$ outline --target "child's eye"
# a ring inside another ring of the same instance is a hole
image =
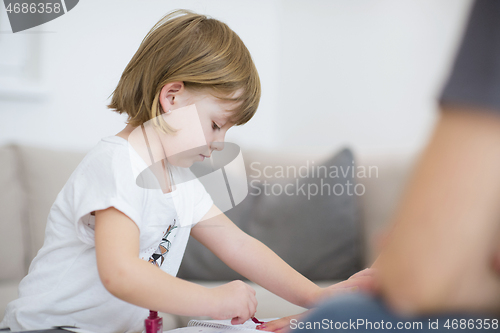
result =
[[[213,121],[212,128],[215,130],[220,130],[220,127],[214,122]]]

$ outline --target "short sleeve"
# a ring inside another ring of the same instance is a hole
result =
[[[440,104],[460,104],[480,106],[500,112],[500,0],[477,0],[473,5],[468,24],[451,73],[440,98]]]
[[[137,185],[132,168],[132,162],[128,154],[126,146],[114,144],[107,144],[111,147],[91,152],[83,161],[74,173],[71,187],[74,211],[74,221],[78,238],[85,243],[95,245],[94,233],[95,217],[90,213],[95,211],[113,207],[126,215],[141,229],[141,214],[145,192],[142,188]]]
[[[193,220],[193,225],[199,222],[205,215],[213,205],[213,201],[210,195],[206,190],[202,183],[201,183],[199,179],[195,178],[195,179],[191,181],[193,188],[194,205]]]

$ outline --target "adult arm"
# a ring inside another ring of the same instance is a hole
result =
[[[381,270],[383,289],[390,303],[405,310],[422,312],[460,310],[475,311],[500,311],[500,282],[497,267],[500,230],[500,83],[500,2],[493,0],[477,0],[473,5],[467,28],[449,79],[440,98],[443,110],[431,141],[423,155],[395,218],[395,226],[390,236],[387,246],[376,264]]]
[[[442,112],[433,136],[418,165],[396,215],[394,227],[376,264],[380,272],[382,290],[389,303],[397,310],[420,313],[464,310],[471,311],[500,312],[500,280],[492,266],[500,237],[500,115],[486,109],[448,105]]]

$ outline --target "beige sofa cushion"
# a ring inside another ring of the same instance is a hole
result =
[[[72,173],[85,155],[85,153],[79,152],[56,151],[47,149],[23,146],[19,146],[19,154],[26,183],[28,206],[28,220],[30,233],[29,250],[30,263],[43,244],[45,232],[46,221],[51,207],[57,196]]]
[[[27,227],[24,222],[25,218],[24,213],[25,197],[19,172],[18,162],[15,149],[13,146],[0,147],[0,250],[0,261],[2,264],[0,271],[0,281],[21,279],[26,273],[25,269],[28,259],[23,246],[24,242],[23,227]]]
[[[3,319],[7,305],[18,297],[18,285],[20,281],[18,280],[10,280],[12,281],[0,282],[0,321]]]
[[[357,196],[353,194],[354,177],[350,171],[354,162],[352,152],[348,149],[344,149],[332,155],[325,161],[304,159],[298,153],[293,164],[281,164],[282,159],[279,152],[275,153],[274,161],[254,155],[254,159],[244,158],[251,166],[247,171],[249,183],[249,195],[237,206],[225,213],[242,230],[266,245],[292,267],[311,280],[345,279],[362,268],[361,228],[357,204]],[[178,276],[187,279],[218,281],[222,280],[245,279],[232,270],[200,243],[193,239],[188,244]],[[265,173],[263,181],[256,180]],[[261,161],[269,160],[269,164]]]

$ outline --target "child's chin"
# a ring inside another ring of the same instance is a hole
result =
[[[172,165],[177,167],[188,168],[192,166],[193,165],[195,161],[187,159],[183,159],[183,160],[172,161],[171,164]]]

